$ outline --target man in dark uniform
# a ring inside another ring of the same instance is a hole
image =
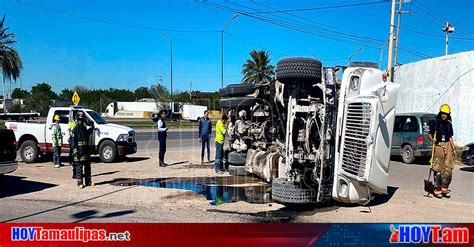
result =
[[[444,104],[440,107],[440,111],[435,121],[430,121],[430,132],[429,139],[434,143],[434,154],[431,161],[432,165],[431,169],[434,171],[434,175],[435,189],[434,194],[436,197],[441,199],[443,197],[449,198],[452,197],[448,188],[452,179],[452,171],[454,167],[454,159],[456,155],[453,137],[453,130],[450,113],[451,113],[449,105]]]
[[[90,148],[89,142],[90,136],[94,130],[94,126],[88,129],[85,123],[85,116],[83,111],[78,111],[76,118],[76,125],[73,130],[73,136],[71,142],[71,147],[73,150],[73,155],[76,168],[75,170],[76,174],[75,179],[76,177],[78,187],[81,189],[87,186],[94,186],[91,180]]]
[[[166,151],[166,146],[167,132],[169,128],[166,127],[165,119],[167,115],[165,111],[161,110],[159,114],[160,119],[158,121],[157,127],[158,131],[159,151],[159,166],[161,167],[165,167],[166,163],[164,162],[164,158]]]

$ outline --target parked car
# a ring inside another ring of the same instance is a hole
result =
[[[392,142],[391,155],[398,156],[400,155],[405,163],[409,164],[414,162],[416,158],[430,158],[432,150],[432,143],[429,139],[429,122],[436,119],[436,114],[428,113],[405,113],[401,114],[397,114],[395,118],[395,122]]]
[[[474,142],[469,144],[468,144],[464,147],[464,151],[463,151],[461,156],[462,162],[463,164],[470,165],[470,166],[474,165]]]
[[[0,143],[0,180],[4,174],[13,172],[17,169],[16,152],[16,139],[13,131],[5,129],[0,129]]]
[[[92,110],[80,107],[51,107],[45,123],[9,122],[5,123],[6,128],[14,131],[17,139],[21,158],[26,163],[34,163],[37,159],[39,155],[45,155],[52,154],[53,150],[51,135],[52,131],[50,127],[53,122],[54,115],[59,115],[61,131],[63,135],[63,143],[62,150],[65,154],[69,152],[69,138],[68,123],[80,111],[84,112],[86,119],[86,125],[90,127],[94,126],[94,133],[91,140],[92,146],[91,154],[98,154],[102,162],[109,163],[114,161],[129,154],[137,153],[137,145],[135,141],[135,131],[129,127],[110,123],[101,117],[100,114]]]

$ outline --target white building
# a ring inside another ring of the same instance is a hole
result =
[[[445,103],[449,104],[451,108],[456,145],[464,145],[474,141],[474,51],[469,51],[420,61],[402,65],[396,69],[394,79],[395,83],[400,83],[401,85],[396,108],[397,113],[416,112],[425,112],[438,113],[441,105]]]

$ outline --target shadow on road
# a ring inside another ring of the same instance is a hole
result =
[[[133,210],[126,210],[114,212],[107,213],[102,215],[99,215],[99,211],[95,210],[86,210],[71,215],[72,218],[76,219],[78,219],[73,222],[76,223],[83,222],[92,219],[105,219],[110,218],[117,217],[134,213],[137,211]]]
[[[111,175],[120,172],[118,171],[112,171],[110,172],[106,172],[92,175],[92,177],[95,177],[107,175]]]
[[[430,157],[425,158],[417,157],[413,163],[409,164],[404,163],[402,158],[400,157],[402,156],[391,156],[390,159],[390,161],[394,161],[402,163],[405,165],[429,165],[430,163]]]
[[[121,158],[119,158],[116,163],[122,163],[120,162],[131,163],[138,162],[150,159],[149,157],[127,157],[127,156],[120,159]],[[93,156],[89,159],[91,159],[91,163],[103,163],[98,156]],[[113,164],[115,163],[111,163],[109,164]]]
[[[387,194],[379,194],[375,196],[375,198],[366,206],[375,206],[387,203],[393,196],[398,189],[398,187],[388,186],[387,189]]]
[[[42,183],[42,182],[23,180],[27,177],[22,177],[7,175],[5,175],[0,185],[1,188],[0,193],[0,198],[3,198],[18,195],[30,193],[39,191],[57,186],[56,184]]]
[[[3,223],[21,220],[27,218],[38,215],[46,213],[51,212],[64,208],[76,205],[78,205],[85,202],[91,201],[95,199],[103,197],[120,192],[126,190],[130,189],[135,187],[136,186],[132,186],[124,188],[123,188],[106,193],[86,199],[79,201],[63,205],[45,210],[30,214],[6,220],[1,223]]]
[[[469,166],[471,167],[461,167],[460,169],[461,171],[474,172],[474,166]]]

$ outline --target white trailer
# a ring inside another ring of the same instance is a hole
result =
[[[163,109],[163,107],[154,102],[111,102],[107,107],[103,115],[104,116],[110,118],[146,118],[150,117],[150,114],[158,112]]]
[[[198,121],[203,115],[205,110],[206,111],[207,110],[207,106],[197,105],[183,105],[182,110],[182,114],[181,112],[182,119],[194,121]]]

